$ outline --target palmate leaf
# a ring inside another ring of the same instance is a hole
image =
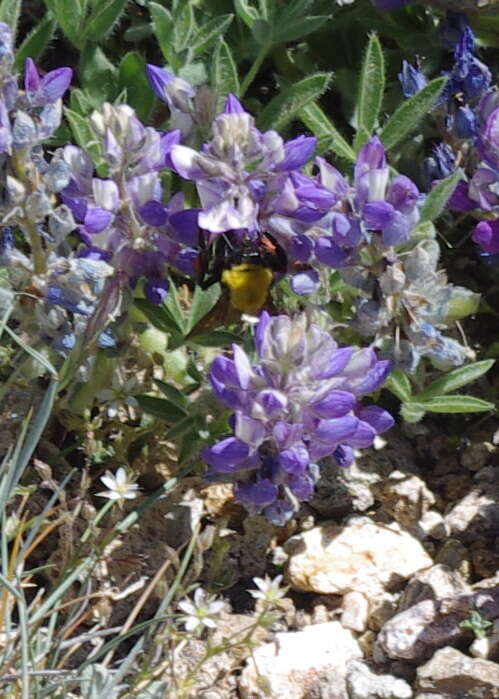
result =
[[[279,130],[295,118],[302,109],[320,97],[327,89],[332,77],[332,73],[317,73],[300,81],[284,90],[281,94],[274,98],[264,109],[260,115],[258,122],[259,126],[262,130],[269,129]]]

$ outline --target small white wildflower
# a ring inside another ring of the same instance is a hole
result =
[[[111,388],[102,389],[96,393],[97,399],[107,404],[106,410],[108,417],[113,418],[121,416],[125,417],[129,415],[132,419],[135,415],[134,410],[138,404],[136,398],[131,394],[138,391],[139,384],[135,376],[125,379],[123,373],[118,369],[114,374],[111,381]]]
[[[253,581],[259,589],[257,590],[247,590],[255,599],[260,599],[272,604],[278,604],[280,600],[284,597],[288,589],[287,587],[280,587],[283,578],[282,574],[277,576],[272,580],[267,574],[264,578],[254,577]]]
[[[216,624],[212,617],[217,615],[221,612],[225,605],[224,601],[217,601],[214,596],[209,595],[201,588],[197,588],[195,592],[193,601],[185,600],[178,603],[179,608],[186,614],[180,618],[185,627],[186,631],[191,632],[197,630],[202,630],[203,626],[210,628],[216,628]]]
[[[105,475],[101,477],[101,481],[109,490],[97,494],[98,496],[107,498],[114,501],[122,502],[127,499],[133,499],[137,497],[139,488],[137,484],[130,480],[124,468],[123,467],[119,467],[114,475],[111,471],[106,471]]]

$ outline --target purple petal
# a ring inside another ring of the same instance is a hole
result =
[[[281,421],[275,424],[272,431],[272,435],[279,449],[286,449],[300,441],[301,441],[303,433],[303,425],[300,423],[289,423]]]
[[[146,224],[155,227],[163,226],[166,222],[168,217],[168,210],[161,202],[154,200],[150,200],[138,209],[138,213]]]
[[[64,67],[49,72],[41,79],[41,90],[43,97],[47,102],[52,103],[64,95],[71,82],[73,73],[72,69],[68,67]]]
[[[144,286],[144,292],[145,296],[149,302],[159,306],[167,297],[169,288],[169,284],[166,279],[154,278],[147,281]]]
[[[340,467],[346,467],[350,466],[353,462],[354,458],[354,452],[352,448],[346,445],[339,445],[332,454],[332,456],[336,462]]]
[[[199,232],[198,218],[200,209],[188,209],[170,215],[168,220],[169,224],[173,230],[175,239],[180,243],[191,246],[196,246],[199,242]]]
[[[359,422],[358,418],[350,415],[343,417],[325,420],[320,420],[314,432],[314,437],[320,441],[329,444],[337,444],[342,441],[348,436],[355,432],[358,426]]]
[[[300,474],[304,472],[310,461],[310,459],[308,451],[304,444],[299,444],[281,452],[279,456],[279,463],[281,467],[286,473],[293,474]]]
[[[264,424],[260,421],[247,416],[238,411],[235,417],[235,435],[242,441],[255,449],[263,442],[267,432]]]
[[[320,283],[319,275],[316,270],[310,269],[312,270],[305,270],[292,275],[291,280],[291,289],[297,294],[304,295],[313,293],[318,290]]]
[[[84,227],[86,232],[92,234],[101,232],[107,228],[113,220],[114,216],[110,211],[100,208],[95,208],[93,209],[89,209],[86,214],[84,220]]]
[[[499,220],[493,221],[481,221],[475,228],[472,235],[472,240],[476,243],[486,252],[490,254],[495,254],[499,253]]]
[[[170,131],[160,133],[160,156],[158,165],[161,167],[166,167],[172,169],[173,165],[170,156],[173,146],[180,143],[182,134],[178,128]]]
[[[261,406],[266,416],[271,417],[277,413],[281,413],[286,407],[288,403],[288,400],[285,394],[280,391],[273,389],[265,389],[256,396],[255,402]]]
[[[24,83],[25,89],[28,94],[31,92],[36,92],[40,89],[41,81],[38,71],[34,62],[32,58],[27,58],[25,62],[25,72]]]
[[[457,185],[446,206],[452,210],[465,212],[477,208],[477,203],[470,198],[468,194],[468,183],[462,179]],[[434,185],[438,184],[438,180],[431,183]]]
[[[315,254],[319,262],[333,268],[340,268],[348,265],[350,255],[350,251],[340,248],[334,241],[332,237],[326,236],[316,239],[315,250]]]
[[[317,363],[311,367],[311,375],[313,379],[320,380],[325,380],[337,375],[348,365],[352,357],[353,351],[353,347],[342,347],[321,358],[321,363]]]
[[[292,239],[290,247],[288,251],[288,257],[299,262],[304,263],[308,262],[313,252],[313,242],[306,234],[299,234]]]
[[[165,89],[166,85],[174,79],[173,74],[159,67],[152,64],[146,64],[146,74],[152,89],[158,98],[163,101],[168,103]]]
[[[355,431],[349,435],[345,437],[345,442],[352,447],[363,448],[371,446],[376,435],[375,429],[369,424],[360,420]]]
[[[307,474],[303,474],[301,475],[294,475],[289,482],[289,486],[294,495],[301,501],[306,501],[310,499],[314,491],[314,482]]]
[[[259,357],[263,357],[266,332],[268,327],[271,322],[271,317],[267,311],[263,311],[260,316],[259,321],[255,329],[255,346]]]
[[[341,390],[334,390],[329,392],[326,396],[317,401],[313,402],[311,406],[312,411],[320,418],[337,418],[345,415],[353,409],[356,403],[356,397],[351,393]]]
[[[230,92],[226,99],[225,105],[222,113],[229,114],[242,114],[246,113],[239,100],[235,96],[235,95]]]
[[[206,448],[201,451],[202,458],[211,466],[217,470],[223,472],[229,472],[237,469],[237,466],[243,463],[249,457],[249,446],[232,436],[221,441],[210,447]]]
[[[261,508],[274,502],[278,494],[278,488],[269,479],[263,479],[256,483],[251,483],[238,486],[235,490],[235,498],[245,506]]]
[[[374,428],[377,434],[383,433],[391,428],[394,424],[394,419],[387,411],[377,406],[371,405],[362,408],[356,413],[360,420],[369,423]]]
[[[387,200],[398,210],[405,214],[410,214],[418,202],[420,194],[418,189],[414,182],[404,175],[397,175],[391,180],[387,194]]]
[[[385,201],[376,201],[365,204],[362,214],[367,228],[373,230],[382,230],[392,222],[395,214],[395,209],[391,204]]]
[[[386,245],[400,245],[408,241],[410,237],[410,225],[408,219],[399,211],[395,210],[392,221],[383,229],[382,236],[383,243]]]
[[[310,137],[302,135],[284,144],[284,159],[278,163],[274,169],[277,171],[288,171],[300,168],[311,159],[315,151],[317,140],[315,137]]]

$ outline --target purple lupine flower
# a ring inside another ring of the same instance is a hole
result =
[[[402,72],[397,75],[401,84],[404,97],[408,98],[413,96],[419,92],[428,82],[425,76],[418,68],[414,68],[411,64],[404,60],[402,66]]]
[[[499,253],[499,220],[492,221],[482,221],[478,223],[473,232],[472,237],[473,241],[478,244],[485,253],[490,254],[495,254]]]
[[[263,312],[255,331],[255,343],[258,359],[253,365],[240,346],[233,345],[234,358],[218,357],[211,366],[210,379],[216,397],[235,411],[233,416],[234,434],[203,450],[202,455],[209,466],[209,477],[230,479],[236,483],[235,496],[250,512],[265,514],[274,524],[281,525],[296,513],[301,502],[310,498],[320,474],[319,460],[329,457],[344,467],[353,462],[353,449],[371,446],[376,435],[393,426],[393,417],[377,406],[362,407],[359,400],[382,385],[392,364],[385,360],[378,360],[373,350],[338,346],[331,335],[304,315],[292,319],[286,316],[271,316]]]
[[[491,74],[488,68],[475,55],[475,42],[474,35],[470,27],[466,26],[463,30],[460,39],[456,45],[454,53],[454,65],[452,71],[448,74],[449,78],[439,101],[445,101],[458,94],[462,94],[467,102],[478,99],[489,87],[491,79]]]
[[[41,78],[35,64],[31,58],[27,58],[25,65],[25,89],[29,104],[38,106],[50,104],[55,102],[64,95],[70,84],[73,72],[71,68],[67,67],[62,67],[47,73]]]
[[[185,137],[191,133],[193,126],[193,100],[196,94],[195,90],[189,82],[177,77],[168,71],[152,64],[146,64],[146,73],[151,87],[158,98],[167,104],[170,110],[171,120],[171,124],[174,129],[179,129]]]
[[[182,145],[173,146],[170,157],[175,171],[184,178],[195,181],[202,206],[198,221],[201,228],[215,235],[237,229],[246,229],[251,236],[260,230],[259,216],[265,207],[264,200],[281,189],[285,172],[291,174],[311,157],[316,141],[314,137],[300,137],[285,144],[275,131],[260,132],[254,125],[254,118],[245,111],[235,96],[229,95],[222,113],[217,116],[213,123],[213,137],[200,152]],[[296,188],[300,183],[288,183],[289,196],[293,198]],[[293,211],[303,212],[300,201],[294,199]]]

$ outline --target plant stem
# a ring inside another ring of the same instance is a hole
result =
[[[20,226],[28,239],[33,257],[33,267],[35,275],[43,275],[46,271],[46,256],[41,242],[41,238],[37,228],[36,223],[28,219],[24,219],[23,221],[20,221]]]
[[[239,95],[242,98],[251,84],[255,78],[272,45],[268,43],[264,43],[261,47],[251,67],[243,81],[240,88]]]

